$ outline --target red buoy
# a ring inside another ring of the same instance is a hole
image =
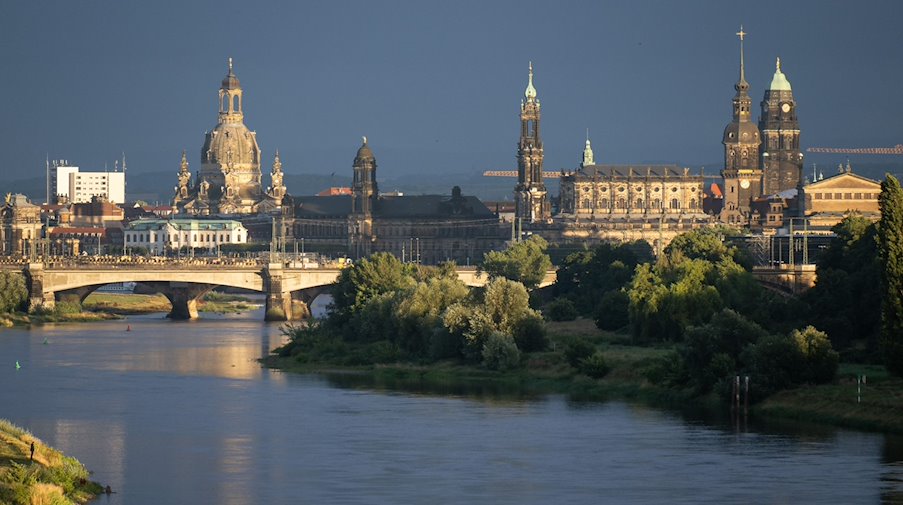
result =
[[[127,325],[127,330],[125,331],[131,331],[131,329],[130,325]]]

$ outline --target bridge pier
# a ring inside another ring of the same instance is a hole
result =
[[[167,297],[171,304],[171,310],[167,317],[174,320],[186,320],[198,318],[198,312],[197,305],[200,298],[216,286],[212,284],[199,284],[173,281],[171,282],[144,282],[142,283]]]
[[[284,265],[280,263],[269,263],[264,272],[264,276],[266,291],[265,321],[285,321],[294,319],[292,299],[291,292],[284,288],[286,283]]]
[[[55,293],[52,291],[45,291],[44,266],[42,263],[29,263],[25,269],[25,273],[29,286],[29,295],[28,312],[32,313],[38,310],[52,310],[55,305]]]

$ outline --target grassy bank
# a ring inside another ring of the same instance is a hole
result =
[[[0,503],[15,505],[85,503],[101,492],[103,488],[98,484],[90,481],[88,471],[74,458],[65,456],[58,451],[44,444],[30,433],[4,420],[0,420]],[[34,461],[30,461],[30,447],[33,442],[35,447]]]
[[[588,399],[609,397],[636,398],[658,402],[675,403],[686,401],[687,397],[681,393],[655,386],[644,377],[643,372],[652,360],[668,352],[670,347],[643,347],[628,345],[629,336],[599,330],[591,320],[579,319],[572,322],[548,322],[549,351],[527,354],[522,367],[507,371],[492,371],[478,365],[463,364],[459,361],[449,360],[426,364],[402,361],[366,365],[373,344],[356,346],[352,345],[340,350],[347,357],[340,360],[313,358],[309,356],[270,356],[261,360],[265,366],[298,373],[330,373],[339,371],[371,375],[376,382],[387,387],[399,386],[405,389],[413,386],[440,391],[459,385],[487,384],[495,387],[529,393],[562,393]],[[567,361],[565,350],[568,343],[575,336],[586,340],[603,352],[610,370],[603,378],[592,378],[580,372]]]
[[[454,361],[418,364],[399,360],[395,362],[367,364],[380,344],[342,344],[341,348],[329,350],[332,356],[344,356],[341,360],[308,355],[270,356],[262,360],[265,366],[298,373],[355,373],[369,376],[370,383],[379,387],[446,392],[475,385],[527,394],[561,393],[584,399],[624,398],[641,400],[659,405],[678,406],[692,405],[726,409],[714,395],[702,398],[693,397],[691,392],[657,386],[646,379],[646,372],[658,358],[672,351],[674,346],[647,347],[632,345],[628,335],[598,330],[590,319],[578,319],[571,322],[548,322],[549,351],[526,354],[522,367],[508,371],[492,371],[478,365],[469,365]],[[889,378],[884,367],[842,364],[837,382],[831,384],[803,387],[778,393],[754,407],[753,413],[764,418],[784,418],[873,431],[903,433],[903,380]],[[575,337],[587,341],[604,356],[610,371],[601,378],[592,378],[573,367],[566,357],[568,343]],[[856,403],[856,375],[868,375],[868,384],[863,387],[861,403]]]
[[[803,387],[778,393],[770,397],[755,407],[754,412],[759,415],[829,424],[863,430],[903,433],[903,380],[889,377],[884,367],[843,364],[838,379],[834,384]],[[857,375],[866,375],[867,381],[861,388],[861,397],[857,398]]]

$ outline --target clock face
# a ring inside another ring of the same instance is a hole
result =
[[[740,181],[740,184],[741,188],[746,189],[748,189],[750,186],[750,181],[745,179],[744,179]]]
[[[781,108],[784,113],[788,113],[790,111],[791,107],[789,103],[786,103],[782,104]]]

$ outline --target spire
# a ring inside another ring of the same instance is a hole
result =
[[[273,172],[281,172],[281,170],[282,166],[278,149],[276,149],[274,157],[273,170]]]
[[[582,167],[590,166],[594,164],[594,155],[593,151],[591,147],[591,142],[588,136],[588,128],[587,131],[587,137],[585,143],[585,148],[583,152],[583,156]]]
[[[231,57],[229,57],[228,60],[228,72],[230,75],[233,74],[233,62]]]
[[[533,84],[533,73],[532,60],[529,64],[529,72],[528,83],[527,87],[525,91],[525,96],[528,101],[536,100],[537,92]]]
[[[181,172],[188,172],[188,171],[189,164],[187,158],[186,150],[183,149],[181,158],[180,169]]]
[[[782,71],[780,58],[778,57],[776,60],[776,68],[775,73],[771,82],[769,89],[776,91],[791,91],[791,86],[785,75]]]
[[[744,39],[747,34],[743,29],[741,24],[740,31],[736,33],[740,40],[740,74],[738,83],[735,87],[739,93],[741,91],[745,92],[748,88],[748,84],[745,79],[744,47],[743,43]]]

